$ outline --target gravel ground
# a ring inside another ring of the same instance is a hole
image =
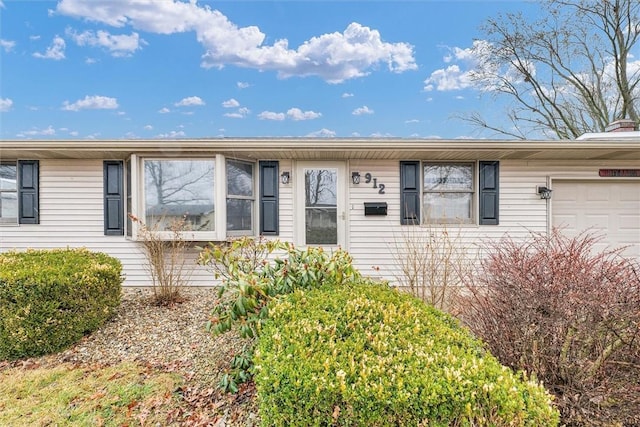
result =
[[[241,349],[244,343],[236,334],[228,333],[215,338],[205,331],[205,325],[209,313],[217,300],[217,291],[213,289],[186,288],[181,291],[185,301],[168,307],[157,306],[152,303],[152,289],[124,288],[122,302],[115,317],[101,328],[83,339],[77,344],[64,352],[13,363],[17,366],[50,366],[61,363],[68,363],[82,366],[109,365],[124,361],[132,361],[173,370],[184,375],[187,381],[183,391],[188,394],[185,398],[207,415],[207,407],[214,422],[208,423],[200,419],[201,425],[226,426],[249,426],[258,424],[256,411],[254,387],[243,388],[237,395],[225,395],[216,390],[216,386],[221,375],[229,366],[233,354]]]

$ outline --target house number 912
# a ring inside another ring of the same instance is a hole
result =
[[[365,176],[365,183],[369,183],[373,182],[373,188],[376,189],[377,187],[379,195],[380,194],[385,194],[385,184],[377,182],[377,178],[373,177],[372,177],[371,173],[366,173]]]

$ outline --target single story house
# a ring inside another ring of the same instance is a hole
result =
[[[321,245],[329,249],[341,247],[349,251],[361,272],[394,281],[398,274],[397,257],[393,253],[406,233],[426,233],[433,228],[453,228],[470,251],[485,239],[498,239],[508,234],[516,239],[560,225],[565,233],[574,234],[590,228],[603,234],[603,245],[626,246],[625,255],[640,258],[640,132],[626,131],[584,135],[576,140],[515,141],[501,140],[442,140],[379,138],[241,138],[158,140],[0,140],[0,251],[80,246],[112,255],[122,260],[127,286],[147,286],[150,282],[138,240],[137,222],[129,220],[129,214],[165,229],[168,217],[185,217],[191,227],[190,238],[198,242],[221,241],[240,235],[262,235],[305,245]],[[213,285],[213,275],[198,266],[190,278],[193,285]]]

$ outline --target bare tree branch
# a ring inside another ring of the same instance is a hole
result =
[[[640,64],[630,62],[640,37],[640,3],[636,0],[541,0],[546,13],[542,19],[531,23],[521,14],[502,14],[487,21],[483,27],[488,41],[477,54],[483,59],[471,75],[474,85],[487,93],[510,101],[506,114],[512,121],[513,128],[505,129],[491,124],[478,113],[458,117],[481,129],[489,130],[506,136],[519,138],[529,135],[544,134],[563,139],[577,137],[587,132],[602,132],[610,122],[624,117],[639,122],[638,103],[640,76]]]

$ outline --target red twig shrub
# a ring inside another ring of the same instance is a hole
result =
[[[602,252],[594,251],[594,244],[601,239],[588,231],[574,238],[565,237],[558,229],[549,234],[534,234],[525,242],[509,238],[487,245],[488,255],[470,280],[469,292],[464,302],[463,319],[473,331],[487,343],[492,353],[504,364],[536,375],[557,398],[565,425],[638,425],[640,421],[640,270],[637,263],[621,256],[621,249]]]

